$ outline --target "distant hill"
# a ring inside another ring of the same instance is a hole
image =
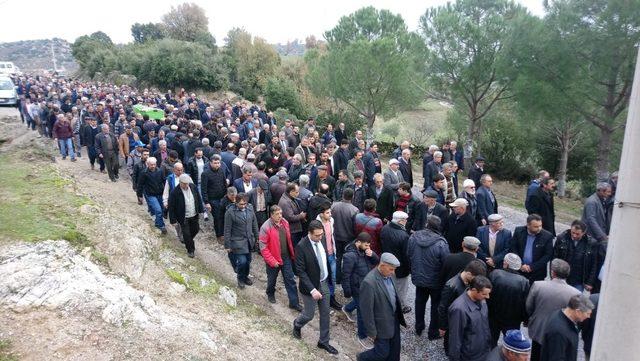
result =
[[[272,45],[281,56],[302,56],[305,51],[305,43],[295,39],[294,41],[290,41],[284,44],[281,43],[275,44]]]
[[[45,70],[50,71],[54,69],[52,58],[51,44],[53,47],[58,70],[63,69],[68,73],[75,71],[78,67],[72,55],[71,48],[71,44],[65,40],[57,38],[52,39],[32,40],[4,43],[0,43],[0,61],[11,61],[24,72],[42,71]]]

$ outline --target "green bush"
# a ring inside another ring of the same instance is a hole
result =
[[[274,77],[270,77],[267,82],[264,96],[268,109],[278,109],[280,108],[287,109],[299,118],[303,118],[305,117],[303,106],[300,100],[294,84],[291,80]]]

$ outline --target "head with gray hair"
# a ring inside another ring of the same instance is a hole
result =
[[[567,279],[570,273],[570,267],[569,263],[559,258],[556,258],[551,261],[551,278]]]
[[[590,317],[593,310],[595,306],[587,296],[583,294],[579,294],[570,298],[566,308],[562,310],[564,314],[575,323],[579,323],[584,321]]]
[[[440,232],[441,222],[441,218],[435,215],[429,215],[427,218],[427,223],[426,225],[427,229],[438,232]]]
[[[434,159],[437,158],[442,158],[443,154],[441,151],[435,151],[433,154]]]
[[[208,146],[210,143],[210,142],[209,138],[206,138],[206,137],[202,139],[202,143],[204,146]]]
[[[300,175],[300,176],[298,181],[300,186],[303,187],[307,188],[309,184],[310,180],[309,176],[305,174]]]
[[[521,269],[522,263],[521,259],[517,254],[513,253],[509,253],[507,254],[506,254],[503,260],[503,267],[510,270],[517,271]]]

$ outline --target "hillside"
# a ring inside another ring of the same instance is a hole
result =
[[[40,71],[45,70],[54,70],[52,58],[51,44],[55,50],[55,57],[57,64],[57,69],[69,72],[76,70],[78,66],[73,57],[71,51],[71,44],[65,40],[57,38],[52,39],[30,40],[5,43],[0,43],[0,61],[11,61],[24,72]]]

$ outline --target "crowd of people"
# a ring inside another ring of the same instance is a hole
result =
[[[400,327],[408,327],[403,314],[415,312],[414,332],[431,340],[443,338],[445,351],[452,361],[577,360],[579,329],[584,340],[584,353],[589,356],[594,320],[589,318],[597,303],[617,178],[598,184],[596,193],[586,200],[582,218],[572,222],[569,229],[556,235],[553,194],[556,182],[542,170],[526,189],[527,224],[506,230],[483,156],[478,155],[469,170],[464,168],[463,155],[454,140],[428,147],[423,155],[414,155],[415,147],[403,141],[385,162],[375,142],[367,144],[360,129],[349,135],[343,123],[320,127],[312,117],[301,123],[288,119],[276,119],[271,111],[244,101],[211,103],[183,90],[174,93],[51,77],[23,76],[15,79],[20,97],[19,112],[26,127],[55,140],[63,160],[78,161],[85,153],[91,170],[106,173],[115,186],[129,186],[153,218],[160,233],[167,234],[167,219],[190,258],[196,254],[194,239],[202,227],[210,227],[214,237],[205,241],[222,243],[235,272],[239,290],[253,285],[252,259],[259,255],[264,261],[267,279],[266,298],[274,304],[278,275],[282,275],[289,307],[299,314],[292,326],[292,333],[297,339],[318,308],[320,331],[318,347],[333,355],[339,352],[330,344],[331,308],[342,313],[347,321],[355,323],[355,339],[363,346],[357,360],[399,360],[401,349]],[[133,110],[136,103],[161,110],[165,116],[159,120]],[[418,187],[413,164],[420,156],[423,183]],[[415,303],[408,302],[409,281],[415,286]],[[431,299],[429,325],[425,321],[426,304]],[[128,173],[121,181],[120,169]],[[528,335],[520,330],[527,325]]]

